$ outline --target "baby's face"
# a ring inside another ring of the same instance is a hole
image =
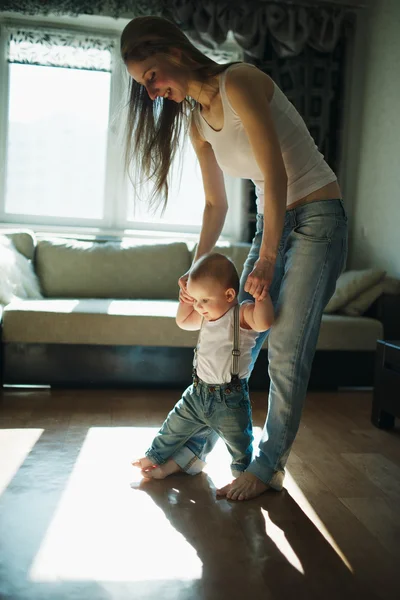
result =
[[[193,308],[208,321],[215,321],[224,315],[232,305],[235,295],[226,290],[219,282],[211,278],[204,278],[197,281],[192,281],[190,276],[187,283],[187,292],[194,300]]]

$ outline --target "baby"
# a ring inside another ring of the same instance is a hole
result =
[[[186,330],[200,330],[193,366],[193,383],[185,390],[182,397],[170,412],[143,458],[136,460],[131,464],[141,469],[143,477],[161,479],[175,472],[183,470],[173,459],[175,453],[194,435],[206,427],[213,429],[224,441],[232,458],[231,467],[232,475],[236,477],[245,470],[251,461],[253,436],[248,381],[252,359],[252,350],[255,345],[258,333],[270,329],[274,319],[273,307],[269,294],[265,299],[238,303],[239,277],[236,269],[231,260],[219,253],[211,253],[200,258],[190,269],[187,284],[187,292],[192,300],[180,299],[176,320],[179,327]]]

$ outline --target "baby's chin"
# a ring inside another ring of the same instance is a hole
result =
[[[220,313],[222,314],[203,314],[199,312],[199,313],[203,318],[205,320],[210,322],[215,321],[219,319],[224,315],[226,311],[224,311]]]
[[[224,313],[219,314],[221,315],[204,315],[204,319],[210,322],[216,321],[220,319],[224,314]]]
[[[202,317],[204,320],[209,321],[215,320],[215,317],[214,317],[209,314],[203,314],[199,313]]]

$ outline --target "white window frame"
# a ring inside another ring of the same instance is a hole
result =
[[[76,18],[68,17],[36,17],[16,16],[12,13],[0,13],[0,80],[2,84],[0,88],[0,229],[9,228],[29,228],[39,233],[46,232],[70,234],[77,234],[81,237],[94,235],[108,237],[161,237],[197,239],[201,228],[201,223],[195,226],[157,222],[150,224],[145,222],[135,221],[132,229],[132,222],[126,218],[128,197],[125,173],[123,167],[123,151],[120,146],[119,132],[109,128],[107,146],[105,184],[105,207],[104,218],[100,220],[91,219],[30,216],[24,221],[20,215],[5,214],[5,188],[7,135],[8,123],[9,72],[7,58],[7,27],[50,27],[75,30],[90,35],[100,34],[108,36],[116,41],[112,57],[113,65],[110,82],[110,119],[114,115],[114,111],[123,99],[127,98],[126,79],[123,75],[124,66],[119,56],[119,40],[121,32],[129,20],[104,17],[82,16]],[[229,204],[229,209],[222,234],[221,239],[233,242],[242,241],[246,225],[245,220],[245,182],[226,176],[225,183]],[[224,49],[235,54],[233,60],[241,60],[240,48],[231,40],[225,44]]]

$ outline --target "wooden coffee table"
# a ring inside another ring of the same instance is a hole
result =
[[[396,340],[392,341],[378,340],[377,345],[375,368],[375,378],[371,420],[374,425],[383,429],[389,429],[394,427],[395,417],[400,418],[400,341]]]

